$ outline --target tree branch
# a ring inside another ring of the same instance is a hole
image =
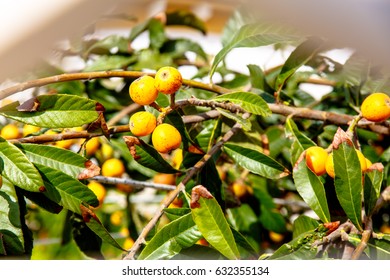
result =
[[[156,183],[144,181],[135,180],[128,178],[107,177],[105,176],[96,176],[89,179],[95,181],[100,182],[106,184],[112,184],[114,185],[119,184],[123,184],[131,186],[138,189],[151,188],[158,190],[162,190],[169,191],[175,190],[176,186]]]

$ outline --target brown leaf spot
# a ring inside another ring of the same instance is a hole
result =
[[[141,144],[140,140],[136,137],[130,136],[123,136],[123,138],[130,152],[130,153],[135,160],[137,160],[141,157],[137,154],[136,149],[136,145],[141,145]]]
[[[353,144],[347,133],[339,127],[337,131],[334,136],[333,140],[332,145],[334,149],[338,149],[339,145],[343,143],[344,142],[348,144],[348,145],[353,147]]]
[[[39,192],[45,192],[46,190],[45,186],[40,186],[39,188]]]
[[[340,223],[340,221],[334,221],[336,222],[331,222],[325,223],[323,224],[326,229],[328,229],[327,234],[328,235],[334,231],[339,227]]]
[[[193,187],[191,194],[190,208],[192,209],[194,208],[198,208],[200,207],[199,200],[201,198],[212,199],[213,197],[211,193],[205,187],[201,185],[200,185]]]
[[[100,221],[94,212],[89,208],[88,207],[83,205],[84,204],[80,204],[81,214],[83,218],[83,221],[87,223],[88,222],[89,222],[91,218],[98,222],[100,225],[101,223]]]
[[[17,111],[34,112],[38,111],[40,105],[40,101],[35,97],[26,101],[16,108],[19,110]]]
[[[100,174],[100,167],[95,164],[90,160],[88,160],[84,163],[85,169],[78,175],[78,179],[81,180],[91,178]]]

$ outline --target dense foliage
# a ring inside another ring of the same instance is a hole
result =
[[[115,34],[97,39],[90,34],[57,50],[57,62],[74,57],[83,65],[78,73],[65,73],[60,63],[48,62],[22,82],[0,91],[3,128],[8,124],[16,125],[18,133],[10,137],[4,133],[0,139],[0,165],[2,180],[0,191],[0,254],[6,258],[63,259],[105,258],[114,259],[323,259],[331,258],[390,259],[389,208],[390,127],[388,122],[374,123],[363,119],[359,113],[362,100],[373,92],[390,92],[388,76],[354,52],[343,65],[335,61],[328,54],[335,47],[324,38],[309,36],[264,22],[253,21],[250,16],[237,12],[228,21],[222,35],[222,48],[215,57],[210,57],[199,43],[187,38],[171,38],[167,32],[174,24],[207,35],[204,23],[191,13],[180,11],[157,16],[134,26],[126,37]],[[196,72],[172,97],[160,93],[155,103],[143,106],[134,103],[129,96],[129,85],[144,74],[152,76],[160,68],[167,65]],[[169,153],[161,154],[154,149],[149,136],[136,137],[129,132],[129,117],[139,111],[152,112],[160,122],[172,124],[179,130],[182,140],[181,147]],[[252,64],[240,72],[230,69],[224,63],[229,53],[236,48],[252,47],[273,46],[275,52],[288,53],[284,63],[271,69]],[[306,164],[305,150],[313,146],[319,146],[334,154],[335,179],[325,174],[317,177]],[[302,88],[302,83],[329,86],[330,91],[318,100]],[[104,163],[113,158],[119,159],[124,166],[124,172],[115,175],[102,173]],[[30,88],[31,99],[21,101],[9,99],[13,94]],[[355,148],[374,164],[363,173]],[[146,35],[150,41],[146,48],[134,49],[131,44],[138,38]],[[89,182],[99,182],[104,188],[94,192]]]

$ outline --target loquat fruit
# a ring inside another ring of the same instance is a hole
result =
[[[20,138],[22,134],[21,133],[17,125],[13,123],[8,123],[10,124],[7,124],[1,129],[0,134],[1,137],[8,140],[11,139],[15,139]]]
[[[335,178],[334,164],[333,157],[333,153],[330,153],[326,161],[325,168],[326,168],[326,172],[330,177]],[[367,169],[367,164],[366,159],[363,154],[359,150],[355,149],[356,152],[359,160],[362,172],[365,172]]]
[[[104,186],[98,182],[94,181],[90,181],[87,186],[87,187],[93,191],[97,198],[99,202],[99,204],[100,206],[103,202],[106,195],[106,190]]]
[[[362,116],[366,119],[370,121],[377,122],[381,122],[387,120],[390,116],[390,98],[387,94],[383,93],[373,93],[364,99],[364,100],[361,106],[361,108]]]
[[[321,147],[316,146],[312,146],[306,150],[306,163],[313,173],[314,173],[318,176],[323,176],[326,172],[325,164],[328,157],[328,152],[327,154],[326,150]]]
[[[146,111],[140,111],[142,112],[137,112],[133,114],[130,118],[129,123],[129,128],[133,135],[141,137],[144,136],[151,134],[155,128],[157,124],[157,120],[155,116],[151,113]]]
[[[131,99],[136,103],[140,105],[148,105],[154,102],[156,99],[158,95],[158,91],[155,87],[155,81],[153,77],[145,75],[139,78],[132,82],[129,88],[129,94]]]
[[[167,66],[160,68],[157,72],[155,76],[155,87],[158,91],[163,93],[166,94],[172,94],[179,90],[182,84],[182,76],[181,74],[176,68],[168,66]]]
[[[37,132],[40,131],[41,128],[33,125],[26,124],[23,126],[22,133],[24,137],[25,137],[29,135]]]
[[[165,123],[158,125],[154,130],[152,134],[152,142],[154,147],[158,152],[163,153],[167,153],[171,151],[180,147],[182,140],[181,136],[178,130],[173,126],[169,124]]]
[[[123,163],[120,159],[116,158],[112,158],[107,160],[103,163],[101,171],[103,176],[112,177],[120,177],[124,174],[125,170],[125,167]]]

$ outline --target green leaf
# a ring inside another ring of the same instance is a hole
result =
[[[164,43],[167,38],[166,37],[164,30],[164,26],[162,22],[160,20],[152,18],[149,23],[149,33],[150,47],[156,49],[160,49],[160,48]]]
[[[290,55],[283,66],[277,78],[275,84],[275,89],[279,89],[285,84],[286,80],[296,72],[301,66],[306,64],[320,49],[324,45],[324,41],[317,37],[310,37],[310,38],[297,47]]]
[[[180,38],[178,39],[170,40],[164,43],[160,50],[163,53],[168,53],[173,57],[177,58],[181,58],[183,56],[188,52],[193,52],[205,61],[208,61],[208,57],[204,50],[203,49],[198,43],[185,38]]]
[[[216,108],[217,111],[221,113],[221,115],[222,115],[240,124],[244,130],[249,131],[251,128],[251,123],[249,119],[245,119],[241,117],[241,116],[231,112],[230,111],[219,108]]]
[[[44,185],[43,184],[42,178],[37,170],[34,166],[22,152],[17,147],[0,137],[0,165],[1,175],[8,179],[13,184],[23,189],[34,192],[39,192],[39,188]]]
[[[166,25],[178,25],[190,27],[200,31],[201,32],[205,35],[206,33],[206,27],[204,22],[193,13],[189,12],[190,11],[178,10],[180,11],[176,11],[170,12],[166,14],[167,18]]]
[[[374,208],[380,195],[380,192],[384,175],[382,170],[375,169],[373,170],[369,170],[365,173],[364,180],[364,201],[365,211],[368,217],[371,215]]]
[[[286,120],[285,129],[286,137],[293,140],[293,144],[291,145],[292,149],[291,150],[291,164],[294,166],[298,159],[301,155],[303,151],[312,146],[316,145],[313,141],[301,132],[300,131],[295,123],[290,116]]]
[[[341,205],[348,217],[359,230],[362,230],[362,222],[361,218],[362,208],[362,193],[363,189],[362,182],[362,173],[359,160],[355,148],[343,141],[338,147],[338,149],[333,149],[333,158],[335,174],[335,181],[334,179],[336,194]]]
[[[287,34],[288,30],[279,28],[275,26],[266,23],[262,24],[255,23],[253,24],[247,24],[242,26],[235,34],[231,39],[217,54],[214,59],[209,75],[211,79],[218,65],[226,56],[232,49],[242,47],[257,47],[275,44],[278,43],[284,43],[296,41],[299,38],[290,34]]]
[[[172,167],[152,146],[146,143],[140,139],[135,140],[135,137],[129,136],[123,136],[124,139],[134,159],[141,165],[157,172],[164,173],[171,173],[173,174],[179,172],[179,171]]]
[[[189,213],[177,219],[176,219],[159,230],[156,234],[148,243],[139,256],[138,259],[147,259],[151,260],[156,259],[169,259],[179,253],[182,249],[187,248],[191,246],[197,242],[202,236],[192,218],[192,214]]]
[[[369,257],[370,259],[375,260],[390,260],[390,235],[388,234],[377,234],[381,236],[376,239],[372,238],[371,238],[368,243],[366,248],[364,251]],[[361,242],[361,236],[359,235],[351,234],[348,237],[350,238],[347,240],[356,246]]]
[[[256,228],[257,218],[257,216],[251,207],[247,203],[243,203],[239,207],[227,209],[227,210],[229,221],[239,232],[243,232],[250,233]]]
[[[82,213],[83,219],[88,228],[90,229],[99,237],[105,242],[116,248],[120,250],[125,251],[112,236],[103,225],[99,219],[95,214],[94,212],[89,209],[88,209],[82,205],[81,207],[82,209]]]
[[[239,259],[240,255],[231,230],[224,215],[220,206],[214,197],[202,186],[197,186],[192,189],[191,210],[193,219],[199,230],[203,236],[209,243],[212,246],[222,254],[229,259]]]
[[[16,194],[14,186],[7,180],[3,178],[3,183],[0,189],[0,255],[6,255],[11,256],[20,255],[25,252],[24,247],[24,239],[20,217],[20,213],[17,194]]]
[[[64,94],[58,94],[56,95],[41,95],[27,101],[18,108],[19,102],[12,103],[4,107],[0,108],[0,114],[8,118],[11,118],[24,123],[41,127],[52,128],[65,128],[78,127],[92,122],[96,120],[104,109],[102,105],[93,100],[82,97]]]
[[[72,81],[57,83],[51,84],[46,86],[47,90],[54,91],[61,94],[69,94],[81,96],[85,93],[85,86],[83,82],[78,80],[76,81]]]
[[[39,145],[35,144],[18,144],[17,146],[24,152],[29,160],[33,163],[40,164],[56,169],[60,170],[64,173],[77,179],[87,179],[95,176],[100,174],[100,168],[89,160],[80,155],[68,150],[52,146]]]
[[[102,55],[97,58],[90,64],[86,66],[83,70],[84,72],[101,71],[105,71],[119,69],[123,69],[127,68],[127,66],[137,61],[136,57],[132,56],[114,55]]]
[[[262,90],[268,93],[270,93],[274,92],[274,91],[271,86],[267,82],[265,74],[261,68],[257,65],[249,64],[251,65],[247,65],[250,74],[250,78],[252,87]]]
[[[298,237],[300,235],[306,232],[311,231],[315,229],[319,226],[319,222],[316,220],[310,217],[304,215],[302,215],[297,218],[297,219],[294,220],[293,225],[293,235],[292,239],[294,239]]]
[[[164,211],[165,215],[172,221],[177,219],[191,212],[192,211],[188,208],[165,208]]]
[[[46,191],[42,192],[49,198],[60,205],[69,210],[75,213],[81,214],[81,204],[86,203],[95,207],[99,205],[96,195],[87,186],[83,184],[79,181],[64,173],[58,170],[39,164],[35,164],[38,169],[41,173],[44,183]]]
[[[323,222],[330,222],[330,214],[326,197],[324,186],[319,177],[314,174],[307,166],[305,160],[301,160],[298,165],[294,168],[293,173],[294,182],[298,192],[303,199],[309,206],[318,216]]]
[[[248,112],[254,114],[264,116],[268,116],[272,113],[267,104],[260,96],[250,92],[232,92],[234,93],[229,93],[217,96],[213,100],[217,101],[230,102],[234,103],[234,104],[238,105]]]
[[[254,150],[242,147],[237,145],[226,143],[224,146],[224,151],[231,157],[236,161],[236,163],[254,173],[267,178],[272,179],[278,179],[286,176],[290,174],[288,170],[276,161],[264,154]]]
[[[121,36],[115,35],[110,35],[101,40],[100,40],[95,43],[91,45],[85,53],[85,55],[89,55],[90,53],[99,54],[110,54],[111,50],[117,48],[117,52],[121,53],[125,53],[129,52],[129,40],[126,38]]]

